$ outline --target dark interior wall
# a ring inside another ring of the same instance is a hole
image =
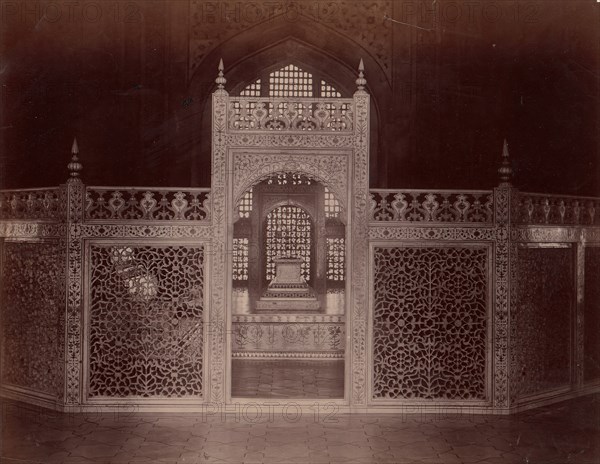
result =
[[[599,85],[600,5],[590,0],[505,2],[499,1],[309,0],[294,2],[273,1],[129,0],[106,2],[83,0],[77,2],[0,0],[0,82],[1,86],[0,187],[9,188],[55,185],[64,181],[73,135],[79,139],[86,183],[100,185],[210,185],[210,148],[206,104],[213,89],[219,57],[226,61],[227,90],[253,80],[257,67],[268,67],[294,59],[311,64],[322,62],[322,68],[352,90],[351,76],[360,58],[365,60],[366,76],[377,116],[371,178],[372,187],[439,188],[490,188],[496,184],[496,172],[504,136],[508,138],[515,171],[515,184],[526,191],[600,195]],[[400,23],[384,20],[386,13]]]

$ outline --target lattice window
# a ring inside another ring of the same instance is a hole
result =
[[[253,204],[253,192],[252,188],[246,192],[242,197],[238,205],[238,213],[240,217],[245,218],[249,217],[252,210]]]
[[[287,66],[271,73],[269,77],[269,95],[275,97],[313,97],[313,78],[311,74],[306,72],[291,63]]]
[[[289,64],[281,69],[274,71],[269,74],[268,80],[262,84],[260,78],[249,84],[240,92],[240,96],[247,97],[260,97],[261,93],[270,97],[306,97],[311,98],[315,96],[323,98],[342,98],[341,93],[332,85],[326,81],[304,70],[293,64]]]
[[[261,79],[257,79],[256,81],[252,83],[247,86],[240,92],[240,96],[255,97],[259,97],[261,93]]]
[[[62,373],[60,360],[64,355],[64,317],[60,309],[64,307],[65,271],[63,250],[58,242],[12,242],[6,241],[0,249],[3,253],[1,263],[0,310],[0,338],[2,346],[1,376],[3,383],[27,388],[54,395],[61,389],[60,383],[64,381],[64,366]]]
[[[233,238],[233,280],[244,281],[248,281],[248,264],[249,242],[248,238]]]
[[[324,196],[325,200],[325,204],[324,208],[326,217],[330,218],[334,218],[339,217],[341,211],[341,207],[338,201],[330,190],[325,186],[325,192]]]
[[[327,279],[334,281],[345,281],[345,240],[342,236],[338,238],[327,238]]]
[[[373,258],[373,398],[397,399],[402,398],[427,399],[480,400],[485,398],[486,375],[487,263],[487,250],[483,248],[437,247],[376,247]]]
[[[310,277],[311,247],[312,241],[311,218],[305,210],[299,207],[287,205],[276,208],[267,214],[266,225],[266,277],[270,282],[275,276],[275,264],[272,259],[279,257],[298,257],[302,259],[302,275],[308,281]]]
[[[199,398],[202,394],[203,352],[203,317],[204,255],[202,247],[187,246],[126,246],[92,245],[90,250],[89,377],[88,391],[90,397],[157,397],[161,398],[188,397]],[[129,281],[137,276],[153,279],[153,286],[144,285],[133,291]],[[143,293],[145,288],[153,288],[150,294]]]
[[[320,95],[321,97],[330,98],[332,97],[337,98],[341,98],[341,93],[337,91],[334,87],[322,79],[320,82]]]
[[[517,292],[519,299],[516,311],[517,316],[515,321],[511,320],[511,324],[515,324],[516,337],[519,342],[515,354],[519,375],[515,382],[515,388],[518,398],[569,386],[571,364],[569,355],[571,342],[570,321],[570,307],[573,300],[572,289],[574,277],[574,270],[572,252],[571,248],[520,248],[518,252],[519,268],[519,276]]]

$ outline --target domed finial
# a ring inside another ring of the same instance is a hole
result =
[[[223,90],[224,88],[224,84],[226,83],[226,79],[224,76],[224,67],[222,58],[221,57],[218,67],[218,76],[215,81],[217,84],[219,90]]]
[[[503,149],[502,156],[502,163],[498,171],[499,176],[501,184],[509,184],[512,177],[512,169],[510,161],[508,148],[508,144],[506,139],[504,139]]]
[[[71,149],[72,157],[70,162],[67,167],[70,173],[70,177],[69,181],[80,181],[79,176],[80,171],[82,171],[83,167],[78,158],[77,155],[79,153],[79,149],[78,144],[76,138],[74,138],[73,144]]]
[[[358,77],[355,82],[356,82],[358,89],[359,92],[364,92],[364,88],[366,84],[366,80],[364,77],[364,64],[362,59],[361,57],[358,69],[359,72]]]

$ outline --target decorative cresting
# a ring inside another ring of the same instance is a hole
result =
[[[14,386],[47,394],[57,399],[62,397],[62,371],[64,343],[64,317],[65,279],[64,254],[57,240],[32,242],[24,241],[6,241],[3,246],[2,266],[1,317],[2,358],[1,363],[1,381],[3,386]]]
[[[209,203],[210,189],[178,189],[132,188],[96,187],[86,187],[85,195],[85,221],[91,221],[104,222],[114,220],[161,221],[202,221],[209,220]]]
[[[518,208],[517,212],[516,223],[530,225],[571,225],[596,226],[600,225],[600,198],[559,196],[534,193],[519,193],[518,198]]]
[[[229,101],[229,131],[236,131],[326,131],[342,133],[353,133],[353,119],[353,99],[331,99],[319,101],[311,100],[290,101],[279,98],[237,98]]]
[[[0,220],[60,220],[59,207],[59,188],[48,188],[46,189],[39,189],[7,190],[0,191]]]
[[[140,246],[132,244],[119,243],[107,245],[92,244],[90,250],[89,329],[89,380],[87,391],[89,398],[103,397],[118,398],[128,397],[155,398],[201,398],[203,391],[203,320],[204,298],[204,247],[176,245],[172,246]]]
[[[373,399],[419,399],[486,400],[486,389],[487,302],[488,298],[488,247],[441,247],[379,246],[374,248],[373,305]]]
[[[366,404],[366,291],[368,175],[369,97],[364,88],[366,83],[361,62],[357,83],[358,89],[352,100],[330,99],[300,99],[281,105],[263,108],[279,118],[288,119],[279,123],[266,126],[250,113],[258,108],[247,98],[230,97],[224,89],[223,66],[220,62],[217,89],[213,95],[213,148],[212,181],[214,244],[213,276],[215,282],[225,281],[226,258],[217,250],[226,248],[227,232],[227,219],[223,213],[234,206],[252,185],[275,174],[293,172],[313,177],[329,188],[351,216],[352,258],[351,270],[352,294],[349,305],[352,348],[347,354],[351,364],[351,403],[357,405]],[[220,402],[223,397],[224,336],[219,337],[213,329],[211,343],[211,401]],[[225,288],[213,286],[211,312],[211,322],[218,325],[225,321]],[[228,178],[233,184],[233,199],[226,196]],[[352,180],[352,192],[348,195],[348,184]],[[321,117],[317,115],[319,108],[324,108]],[[292,117],[288,110],[296,111]]]
[[[571,323],[573,312],[575,288],[574,252],[570,246],[555,248],[530,248],[525,246],[518,249],[519,278],[516,290],[519,296],[518,305],[515,311],[515,319],[511,318],[511,324],[515,325],[517,373],[514,379],[517,401],[530,395],[543,393],[570,386],[571,354]]]
[[[493,195],[492,191],[470,191],[466,192],[448,191],[435,191],[413,190],[404,191],[386,190],[370,190],[371,199],[369,217],[370,221],[385,222],[385,221],[408,222],[475,223],[492,223],[494,214]]]

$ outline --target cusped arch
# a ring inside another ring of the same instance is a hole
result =
[[[307,176],[316,180],[329,189],[334,195],[339,202],[344,213],[347,209],[346,179],[341,180],[340,176],[333,175],[329,176],[327,172],[322,171],[323,163],[316,163],[312,164],[302,160],[297,160],[298,155],[292,155],[292,157],[286,156],[284,160],[276,161],[278,159],[263,162],[256,165],[254,170],[249,171],[239,165],[235,165],[234,172],[234,205],[239,203],[245,192],[255,185],[275,175],[293,173]],[[241,178],[236,179],[236,175],[240,175],[240,169],[244,170],[245,175]],[[348,169],[344,162],[343,170],[344,172]],[[319,158],[319,156],[314,156],[314,158]]]

